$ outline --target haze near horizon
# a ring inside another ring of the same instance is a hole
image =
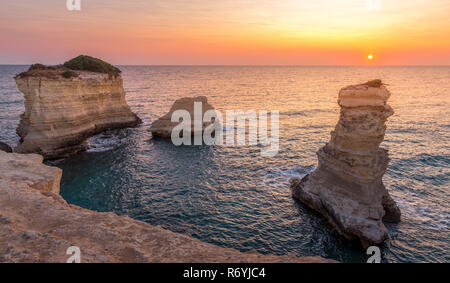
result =
[[[12,2],[2,0],[0,13],[0,29],[2,36],[0,44],[0,64],[29,64],[37,62],[48,64],[59,64],[82,53],[101,58],[117,65],[360,65],[364,66],[393,65],[450,65],[450,10],[450,2],[443,0],[384,1],[380,0],[353,0],[335,1],[329,0],[301,1],[287,0],[275,1],[271,0],[251,1],[244,0],[212,1],[201,0],[131,1],[105,0],[93,1],[81,0],[81,11],[67,11],[65,0],[46,0],[42,1],[20,0]]]

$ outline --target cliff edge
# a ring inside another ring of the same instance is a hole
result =
[[[383,221],[400,222],[400,211],[383,184],[382,179],[389,162],[388,150],[378,147],[384,138],[386,127],[385,122],[394,112],[387,102],[391,94],[379,79],[362,84],[350,86],[340,89],[338,103],[341,108],[340,119],[331,135],[330,141],[317,152],[318,160],[318,165],[316,170],[303,178],[298,178],[291,181],[291,185],[293,197],[324,215],[336,228],[338,232],[348,239],[359,239],[362,245],[366,247],[372,244],[380,244],[390,237]]]
[[[42,164],[43,158],[36,154],[17,154],[0,151],[0,262],[66,262],[70,255],[65,254],[70,246],[79,246],[81,253],[81,262],[207,262],[335,262],[318,257],[306,257],[263,255],[258,253],[243,253],[233,249],[220,247],[200,241],[187,235],[180,234],[124,216],[119,216],[113,213],[99,213],[68,204],[59,194],[61,169]]]
[[[39,153],[47,159],[67,156],[86,149],[85,140],[93,135],[107,129],[129,127],[137,125],[142,122],[131,110],[126,102],[120,70],[98,59],[87,56],[81,56],[68,61],[64,65],[49,67],[38,64],[32,65],[28,71],[17,75],[15,79],[18,89],[24,94],[25,102],[25,112],[21,117],[17,132],[21,139],[21,144],[14,150],[19,153]]]

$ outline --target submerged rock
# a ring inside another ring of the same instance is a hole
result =
[[[245,253],[229,248],[225,248],[206,243],[187,235],[175,233],[160,227],[112,213],[99,213],[69,204],[58,194],[62,170],[42,164],[43,158],[36,154],[21,154],[0,152],[0,262],[66,262],[71,256],[66,253],[69,247],[76,246],[80,248],[80,259],[82,263],[97,262],[288,262],[334,262],[320,257],[307,257],[264,255],[257,253]]]
[[[192,120],[191,127],[191,135],[202,134],[206,127],[213,123],[202,123],[201,131],[195,131],[194,126],[195,122],[194,107],[195,102],[200,102],[202,107],[201,118],[202,119],[205,113],[209,110],[214,110],[214,108],[207,102],[207,98],[204,96],[199,96],[197,97],[188,97],[179,99],[175,101],[171,108],[169,112],[157,120],[152,123],[150,130],[154,136],[165,138],[171,138],[171,134],[174,127],[178,125],[180,122],[171,122],[172,114],[177,110],[184,110],[188,111]]]
[[[142,122],[132,111],[126,102],[122,79],[119,70],[98,59],[91,61],[85,58],[78,57],[65,63],[69,67],[59,66],[44,66],[40,64],[32,65],[28,71],[17,75],[15,79],[19,90],[25,95],[25,113],[21,115],[20,123],[17,132],[21,139],[21,144],[16,148],[16,152],[23,153],[38,153],[43,155],[46,159],[64,157],[86,149],[86,139],[106,129],[130,127]],[[86,65],[88,70],[95,70],[95,72],[83,70]],[[68,67],[78,68],[75,70],[69,69]]]
[[[0,141],[0,151],[8,152],[8,153],[12,152],[12,148],[7,144]]]
[[[371,81],[364,84],[349,86],[340,90],[338,103],[341,108],[340,118],[335,130],[331,132],[331,140],[317,152],[318,158],[318,166],[316,170],[303,178],[292,180],[291,185],[293,197],[324,215],[336,228],[338,232],[348,239],[359,239],[364,247],[373,244],[380,244],[389,238],[388,232],[382,221],[400,222],[400,211],[383,184],[382,179],[389,162],[388,151],[378,147],[384,138],[387,118],[394,113],[391,107],[386,103],[391,94],[382,83],[377,81]]]

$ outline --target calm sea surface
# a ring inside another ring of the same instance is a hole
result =
[[[315,152],[327,142],[338,119],[339,109],[336,102],[338,91],[343,86],[381,77],[393,94],[390,103],[396,113],[390,118],[383,146],[389,149],[392,160],[384,177],[385,185],[402,210],[402,223],[388,226],[393,241],[382,249],[384,262],[450,262],[450,229],[450,67],[228,67],[122,66],[127,102],[145,123],[140,127],[106,132],[90,139],[91,149],[68,159],[52,163],[64,170],[61,193],[68,202],[98,211],[113,211],[212,243],[245,251],[254,250],[264,253],[306,256],[318,255],[346,262],[363,262],[367,258],[364,251],[353,245],[341,240],[323,218],[298,204],[291,197],[288,183],[291,178],[305,175],[313,169],[317,162]],[[259,146],[203,146],[175,147],[170,141],[154,140],[149,130],[150,123],[167,112],[174,101],[180,97],[205,95],[217,110],[280,110],[280,153],[273,158],[261,157]],[[19,139],[14,132],[23,111],[23,97],[16,87],[12,77],[29,66],[0,66],[0,140],[15,145]]]

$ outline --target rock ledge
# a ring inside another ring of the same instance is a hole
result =
[[[66,252],[69,247],[78,246],[81,251],[81,263],[96,262],[336,262],[318,257],[305,257],[265,255],[257,253],[243,253],[233,249],[215,246],[186,235],[175,233],[165,229],[132,219],[127,216],[119,216],[113,213],[99,213],[68,204],[58,193],[61,170],[57,168],[43,165],[41,156],[34,154],[21,154],[0,152],[0,262],[66,262],[69,257]]]

